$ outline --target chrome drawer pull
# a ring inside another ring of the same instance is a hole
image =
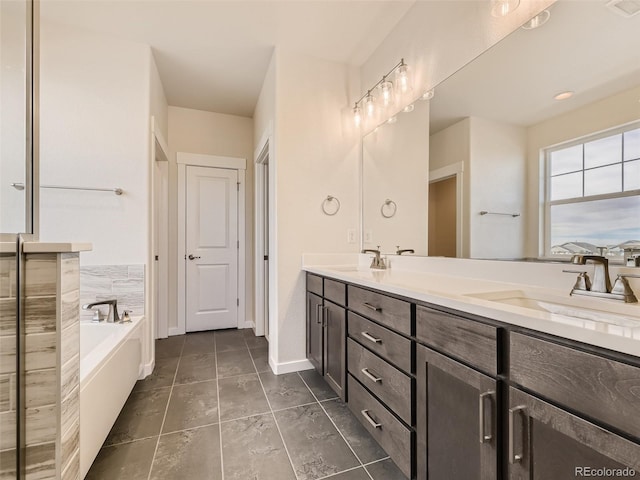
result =
[[[363,374],[371,380],[376,383],[380,383],[382,382],[382,378],[381,377],[377,377],[370,372],[369,372],[368,368],[364,368],[360,370]]]
[[[489,391],[482,393],[479,397],[479,439],[480,443],[485,443],[489,441],[493,438],[490,427],[487,434],[487,423],[491,426],[491,420],[487,422],[485,416],[485,401],[489,400],[490,407],[492,407],[492,397],[495,392],[493,391]],[[491,408],[491,414],[493,414]]]
[[[366,339],[372,342],[377,344],[379,343],[381,344],[382,343],[382,339],[374,337],[367,332],[361,332],[361,335]]]
[[[362,304],[367,308],[376,312],[380,312],[382,309],[380,308],[365,302],[365,303]]]
[[[382,429],[382,424],[377,423],[369,414],[369,410],[366,409],[361,411],[361,413],[364,417],[374,428],[378,429],[378,428]]]

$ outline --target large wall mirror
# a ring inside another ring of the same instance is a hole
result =
[[[415,184],[417,179],[388,174],[383,187],[367,152],[373,133],[364,138],[363,173],[363,238],[393,254],[396,245],[417,250],[415,254],[500,259],[563,259],[575,253],[604,253],[614,260],[623,258],[625,249],[640,248],[640,66],[640,14],[632,16],[603,2],[560,1],[548,10],[548,20],[537,28],[521,28],[437,86],[427,108],[429,114],[428,139],[418,138],[413,146],[423,151],[428,148],[424,193],[416,196],[413,213],[406,222],[387,231],[380,217],[380,198],[372,202],[367,190],[382,189],[386,198],[399,194]],[[380,127],[375,136],[396,136],[399,123]],[[395,170],[401,173],[404,159],[398,154],[392,159]],[[424,238],[409,235],[421,230],[428,217]],[[553,98],[564,92],[574,92],[565,100]]]
[[[33,102],[32,49],[33,15],[31,1],[1,1],[0,6],[0,206],[0,234],[33,233],[33,212],[32,179],[33,175],[32,108]]]

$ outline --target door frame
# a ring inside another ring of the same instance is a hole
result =
[[[178,245],[177,256],[178,268],[177,297],[178,301],[177,326],[169,330],[169,335],[186,334],[186,267],[185,263],[186,255],[186,170],[187,166],[194,166],[236,170],[238,174],[238,239],[239,243],[238,254],[238,320],[237,329],[246,328],[246,228],[245,224],[246,212],[245,188],[246,166],[246,159],[244,158],[177,152],[176,157],[178,169]]]
[[[452,177],[456,177],[456,257],[461,258],[463,254],[463,233],[464,225],[463,220],[464,206],[463,202],[464,194],[464,162],[460,162],[449,165],[436,169],[430,171],[428,182],[430,184]]]
[[[273,158],[273,143],[270,127],[262,137],[254,153],[255,171],[254,193],[255,219],[254,272],[255,297],[254,308],[254,323],[256,336],[264,336],[270,330],[266,324],[270,317],[264,308],[265,300],[264,296],[265,290],[264,262],[263,258],[264,254],[265,235],[264,200],[264,182],[265,170],[268,174],[269,184],[268,188],[269,200],[269,217],[273,219],[272,210],[272,181],[273,176],[269,166]],[[267,236],[269,247],[269,270],[271,270],[272,254],[272,244],[269,240],[272,234],[273,222],[270,221]]]

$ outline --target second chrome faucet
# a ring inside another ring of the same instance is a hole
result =
[[[571,259],[571,263],[578,265],[585,265],[589,262],[594,264],[593,281],[589,279],[587,272],[570,270],[565,270],[565,272],[572,273],[578,273],[578,277],[576,282],[569,295],[581,295],[594,296],[619,300],[629,303],[635,303],[638,301],[626,278],[627,277],[639,277],[638,275],[630,274],[619,274],[615,282],[612,286],[609,274],[608,263],[608,259],[603,256],[595,255],[574,255]]]

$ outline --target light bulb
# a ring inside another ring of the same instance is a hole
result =
[[[383,80],[379,87],[383,106],[386,107],[390,106],[393,102],[393,83],[385,78],[387,77],[383,77]]]
[[[364,100],[364,108],[367,116],[370,118],[374,116],[376,112],[375,99],[368,91],[367,95]]]
[[[355,126],[358,127],[361,125],[362,121],[362,113],[360,107],[356,103],[355,106],[353,110],[354,120]]]
[[[411,87],[409,75],[409,69],[407,65],[401,60],[401,65],[397,68],[396,73],[396,84],[399,92],[403,94],[409,91]]]

